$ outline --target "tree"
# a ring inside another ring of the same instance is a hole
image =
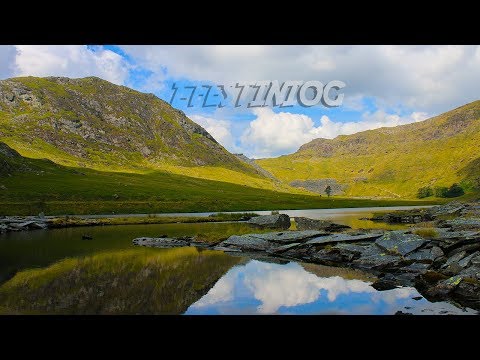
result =
[[[463,195],[464,195],[464,190],[456,183],[454,183],[448,190],[446,195],[448,196],[446,197],[457,197]]]
[[[435,187],[434,190],[435,197],[438,197],[443,198],[447,197],[447,194],[449,190],[449,188],[445,187]]]
[[[330,197],[332,192],[332,189],[330,185],[328,185],[325,189],[325,193],[326,193],[328,197]]]
[[[417,198],[421,199],[422,198],[426,198],[432,196],[433,196],[433,191],[431,187],[427,186],[428,187],[423,187],[418,189],[417,196]]]

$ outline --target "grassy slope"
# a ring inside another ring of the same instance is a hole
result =
[[[212,139],[210,135],[180,112],[151,94],[144,94],[122,86],[118,86],[97,78],[77,79],[24,77],[0,81],[0,140],[27,157],[39,159],[49,159],[64,166],[88,168],[102,171],[140,174],[160,170],[164,170],[176,174],[199,178],[222,181],[285,192],[306,193],[283,184],[275,183],[261,174],[250,165],[240,161]]]
[[[290,194],[229,183],[195,178],[159,171],[153,171],[143,174],[115,172],[106,172],[90,169],[68,168],[45,160],[21,158],[6,158],[0,153],[0,164],[4,159],[14,168],[24,170],[8,174],[0,172],[0,182],[6,189],[0,190],[0,215],[19,215],[36,214],[43,210],[48,215],[61,214],[80,214],[139,213],[226,211],[291,209],[312,208],[406,205],[413,202],[352,200],[336,198],[331,199],[299,194]]]
[[[294,154],[271,159],[258,160],[259,164],[279,178],[288,182],[295,180],[334,178],[340,183],[349,184],[345,196],[415,197],[418,188],[425,186],[449,186],[455,182],[459,182],[470,192],[477,193],[480,182],[480,123],[480,102],[477,101],[423,122],[391,128],[384,128],[367,131],[347,136],[340,136],[332,140],[317,139],[303,146]]]

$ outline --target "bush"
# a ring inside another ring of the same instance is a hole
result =
[[[434,189],[434,193],[435,197],[438,197],[443,198],[447,197],[447,195],[449,188],[445,187],[435,187]]]
[[[439,235],[437,230],[433,228],[422,228],[414,230],[414,234],[415,234],[424,238],[425,238],[429,239],[438,237],[438,235]]]
[[[448,190],[447,193],[447,197],[456,197],[464,195],[465,192],[464,191],[458,184],[454,183]]]
[[[279,213],[279,211],[277,210],[273,210],[275,211],[271,211],[271,215],[278,215]]]
[[[425,198],[433,196],[433,191],[431,187],[427,186],[428,187],[423,187],[419,189],[418,190],[417,194],[417,198],[422,199],[420,198]]]
[[[435,187],[434,192],[434,193],[436,197],[445,198],[451,198],[461,196],[465,194],[465,193],[462,187],[456,183],[453,183],[449,188],[447,187]]]

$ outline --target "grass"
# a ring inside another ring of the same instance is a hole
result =
[[[294,180],[335,179],[339,183],[347,185],[345,196],[414,198],[418,189],[424,186],[448,186],[459,182],[465,190],[478,195],[480,186],[479,178],[480,162],[478,147],[480,140],[480,102],[478,101],[426,121],[393,128],[385,128],[367,131],[347,136],[340,136],[332,140],[315,140],[304,146],[297,153],[276,158],[256,160],[258,164],[280,179],[288,183]]]
[[[138,213],[205,212],[245,211],[291,209],[328,208],[384,206],[415,205],[427,205],[435,202],[419,200],[375,200],[332,197],[328,198],[301,194],[292,194],[225,182],[202,179],[160,171],[141,173],[107,172],[90,169],[61,166],[47,160],[22,158],[9,161],[21,161],[31,170],[27,171],[18,171],[9,176],[5,174],[0,177],[0,184],[6,188],[0,191],[0,215],[35,215],[43,211],[46,215],[84,214],[129,214]]]
[[[73,216],[63,216],[48,220],[49,228],[55,228],[91,226],[127,225],[165,224],[182,223],[203,223],[212,222],[235,221],[239,221],[246,217],[260,216],[258,214],[252,213],[217,213],[207,217],[193,216],[185,217],[163,216],[156,216],[155,214],[141,217],[110,217],[90,219],[85,219]]]
[[[433,228],[418,228],[413,231],[413,233],[424,238],[428,239],[437,238],[439,235],[437,230]]]

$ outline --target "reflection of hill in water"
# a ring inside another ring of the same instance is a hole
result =
[[[74,314],[179,314],[185,312],[189,305],[201,298],[217,281],[221,276],[241,259],[219,252],[207,250],[201,251],[191,247],[164,250],[154,249],[140,249],[106,252],[83,258],[64,259],[46,268],[26,270],[18,273],[10,280],[0,287],[0,312],[7,313]]]
[[[325,278],[336,276],[339,276],[347,280],[361,280],[367,282],[373,282],[377,279],[374,275],[366,273],[360,270],[356,269],[326,266],[316,264],[306,263],[299,263],[306,271],[318,276],[318,277]]]

